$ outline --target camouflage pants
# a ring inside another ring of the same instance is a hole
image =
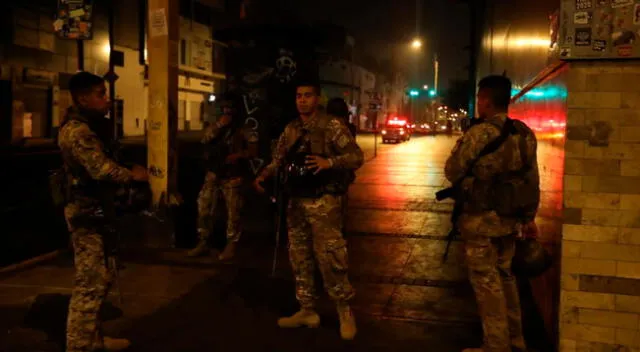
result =
[[[106,263],[104,241],[103,235],[96,230],[74,226],[73,221],[74,211],[73,207],[66,207],[65,214],[71,235],[74,252],[75,280],[68,312],[67,327],[66,352],[80,352],[93,351],[102,347],[102,332],[99,311],[107,296],[112,278],[112,274]]]
[[[512,352],[512,347],[526,351],[522,328],[520,304],[516,280],[511,271],[511,265],[515,250],[515,236],[497,237],[493,238],[482,236],[475,237],[465,236],[465,253],[471,283],[475,292],[484,333],[483,352]]]
[[[243,201],[241,190],[242,179],[222,180],[217,180],[216,176],[213,172],[208,172],[198,198],[198,228],[199,238],[202,242],[208,240],[213,226],[213,219],[218,206],[219,193],[222,192],[227,210],[227,240],[230,242],[239,242],[242,230],[240,218]]]
[[[317,264],[322,275],[326,291],[333,300],[339,302],[346,302],[353,298],[355,293],[348,279],[348,259],[346,243],[342,235],[342,197],[326,195],[318,199],[309,199],[295,198],[290,201],[288,212],[289,255],[296,283],[296,296],[302,308],[313,309],[317,296],[314,279],[315,269]]]

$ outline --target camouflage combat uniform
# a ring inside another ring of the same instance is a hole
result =
[[[287,216],[290,260],[295,277],[297,299],[303,309],[313,309],[317,296],[315,291],[314,272],[317,262],[324,281],[325,288],[332,299],[340,304],[348,301],[354,297],[355,292],[348,279],[348,260],[346,243],[342,235],[342,204],[344,195],[334,194],[325,194],[319,198],[292,198],[289,203]],[[347,127],[341,120],[319,113],[302,124],[302,119],[297,119],[287,125],[278,142],[274,154],[272,163],[264,169],[261,176],[267,178],[274,175],[278,167],[282,165],[288,151],[302,133],[302,130],[314,131],[321,122],[326,126],[322,143],[324,147],[324,153],[332,164],[333,168],[338,168],[356,170],[363,164],[363,154]],[[304,138],[311,138],[314,133],[310,132]]]
[[[199,241],[206,242],[210,236],[213,217],[217,208],[217,201],[221,191],[227,208],[227,239],[229,243],[234,243],[239,241],[242,232],[240,218],[243,201],[241,191],[243,171],[241,165],[237,164],[231,166],[226,175],[218,175],[210,168],[206,174],[204,183],[198,197],[198,227]],[[248,145],[258,141],[246,130],[240,127],[234,131],[219,127],[216,123],[206,128],[202,143],[207,145],[217,138],[224,138],[223,142],[228,146],[230,154],[241,154],[243,159],[248,158]],[[220,137],[220,133],[226,134]],[[242,159],[236,162],[241,163]]]
[[[472,126],[458,142],[446,164],[445,173],[448,180],[454,183],[464,178],[462,186],[465,196],[464,210],[457,223],[465,245],[465,255],[469,270],[470,281],[475,291],[484,332],[483,352],[511,352],[513,347],[525,351],[525,343],[522,330],[520,305],[516,281],[510,269],[515,250],[516,235],[523,223],[533,220],[535,213],[529,219],[502,218],[489,208],[491,179],[501,172],[519,170],[522,166],[519,147],[520,134],[509,137],[503,145],[495,152],[479,159],[472,171],[472,176],[467,176],[468,166],[480,153],[485,146],[500,135],[506,116],[502,114],[488,119],[483,123]],[[533,182],[539,183],[536,153],[537,144],[535,136],[531,130],[519,121],[514,121],[519,130],[526,130],[527,154],[533,164],[533,170],[526,175],[533,178]]]
[[[132,181],[131,171],[115,163],[105,151],[104,143],[94,131],[95,122],[104,116],[90,116],[91,112],[81,112],[75,108],[71,108],[66,118],[66,122],[59,131],[58,142],[71,186],[70,197],[64,211],[69,230],[71,234],[74,251],[75,283],[69,307],[67,326],[67,352],[91,351],[102,347],[102,332],[98,314],[108,292],[112,276],[111,270],[107,264],[107,254],[105,250],[106,232],[110,221],[99,195],[105,188],[98,180],[114,184],[125,184]]]

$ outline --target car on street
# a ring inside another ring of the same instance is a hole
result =
[[[424,123],[416,126],[415,133],[423,135],[432,135],[436,134],[436,132],[431,126],[429,123]]]
[[[388,120],[384,128],[381,132],[383,144],[390,143],[398,143],[410,140],[412,132],[411,125],[408,123],[406,118],[399,117],[395,117],[389,120]]]

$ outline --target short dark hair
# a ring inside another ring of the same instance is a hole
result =
[[[82,95],[91,93],[92,89],[93,89],[97,86],[103,85],[105,81],[102,77],[86,72],[79,72],[71,77],[69,81],[69,89],[73,98],[74,102],[77,102],[78,97]]]
[[[349,116],[349,109],[347,103],[341,98],[333,98],[327,103],[326,113],[338,117],[342,118],[346,120]]]
[[[479,83],[478,86],[479,90],[485,89],[490,91],[491,100],[496,108],[507,109],[511,101],[512,82],[505,76],[495,75],[484,77]]]
[[[321,94],[321,87],[318,81],[314,79],[304,78],[302,78],[297,80],[295,85],[296,89],[300,87],[312,87],[318,96],[322,95]]]

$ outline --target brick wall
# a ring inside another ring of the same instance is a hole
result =
[[[560,351],[640,351],[640,62],[573,62],[568,75],[568,105],[564,189],[564,223],[563,227],[560,320]]]

